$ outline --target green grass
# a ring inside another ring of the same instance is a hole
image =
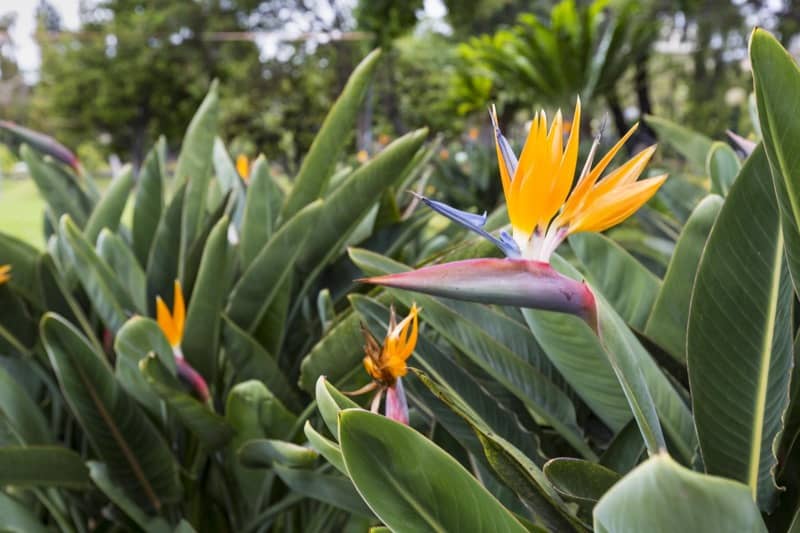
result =
[[[32,180],[28,179],[13,179],[1,178],[0,183],[0,231],[19,238],[41,249],[45,246],[43,230],[45,204]]]

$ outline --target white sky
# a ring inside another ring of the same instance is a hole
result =
[[[12,37],[16,50],[18,63],[26,78],[31,81],[35,80],[40,62],[39,50],[33,38],[35,27],[35,20],[34,15],[38,0],[0,0],[0,16],[12,12],[17,14],[16,22],[12,30]],[[50,3],[54,6],[61,16],[62,24],[66,29],[76,29],[79,25],[79,8],[80,0],[50,0]]]
[[[40,62],[39,50],[32,35],[35,29],[35,11],[39,0],[0,0],[0,16],[12,12],[17,14],[16,21],[11,33],[16,50],[17,60],[26,80],[30,83],[37,81]],[[81,0],[50,0],[51,5],[55,7],[61,16],[62,26],[68,30],[76,30],[79,26],[79,13]],[[424,9],[427,16],[435,21],[444,17],[446,10],[441,0],[424,0]]]

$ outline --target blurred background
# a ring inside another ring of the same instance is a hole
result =
[[[729,129],[746,135],[752,130],[747,39],[753,25],[768,28],[795,54],[800,48],[800,10],[788,0],[583,1],[455,0],[45,0],[0,0],[0,117],[50,134],[77,152],[84,166],[97,176],[111,176],[120,161],[137,164],[162,132],[174,154],[187,124],[214,77],[221,82],[223,136],[233,154],[266,154],[275,173],[293,176],[325,114],[356,64],[370,49],[380,46],[388,52],[375,84],[371,87],[353,143],[354,162],[365,160],[398,135],[427,124],[441,145],[436,164],[439,178],[461,184],[449,193],[458,204],[490,208],[498,191],[486,109],[495,102],[502,122],[516,139],[524,135],[525,124],[539,107],[565,109],[568,118],[579,94],[587,117],[579,126],[589,134],[604,125],[614,139],[645,115],[661,116],[720,140]],[[4,183],[0,190],[0,206],[24,206],[26,193],[36,197],[34,188]],[[26,175],[12,152],[0,146],[0,170],[7,179]],[[3,218],[3,224],[17,224],[23,236],[29,223],[41,226],[41,214],[26,211]],[[641,124],[631,150],[657,138],[649,124]]]

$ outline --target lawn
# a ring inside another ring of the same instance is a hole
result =
[[[11,179],[5,178],[0,181],[0,230],[4,233],[17,237],[39,248],[44,248],[43,224],[44,218],[44,203],[33,181],[29,179]]]

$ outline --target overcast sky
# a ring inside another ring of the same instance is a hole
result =
[[[12,12],[16,13],[17,17],[12,32],[12,38],[15,44],[18,63],[28,79],[35,78],[40,63],[39,50],[33,38],[35,27],[34,14],[38,0],[0,0],[0,16]],[[77,29],[79,22],[79,6],[80,0],[50,0],[51,4],[56,8],[61,16],[63,26],[68,29]]]

